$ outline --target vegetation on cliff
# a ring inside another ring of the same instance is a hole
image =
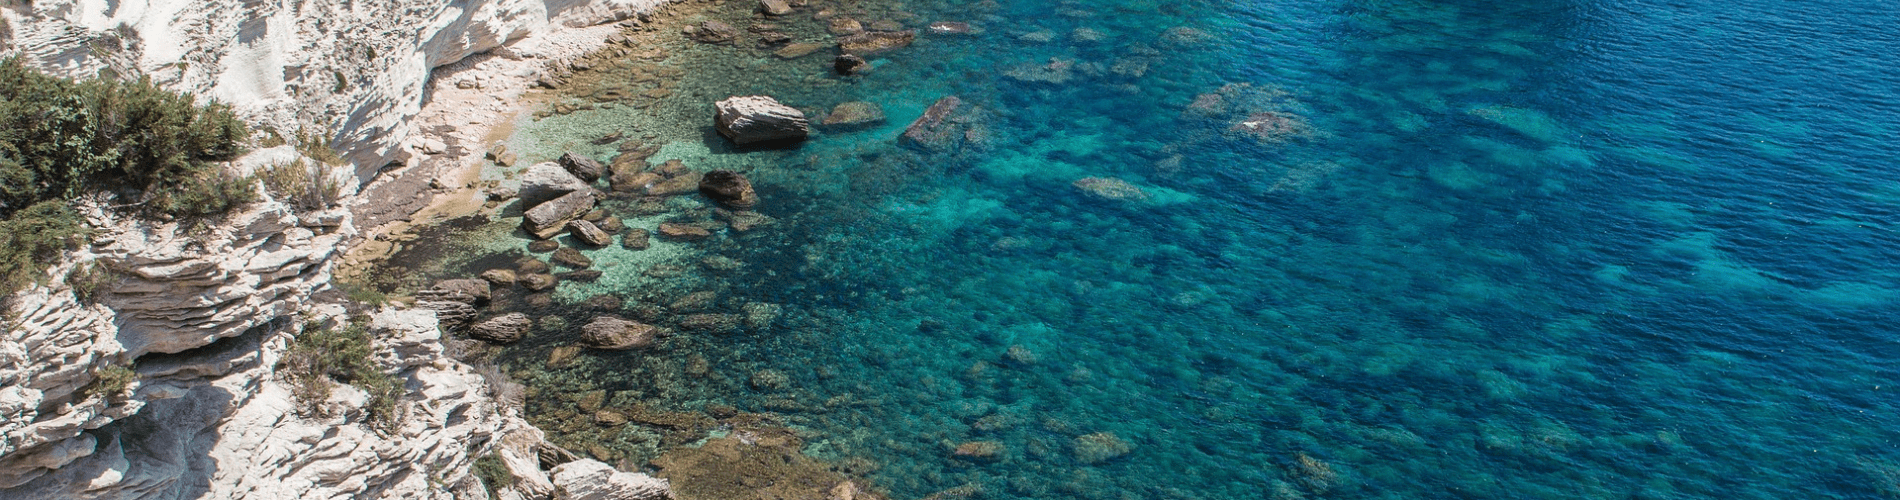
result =
[[[0,292],[11,292],[37,280],[47,261],[83,239],[87,231],[82,219],[70,208],[69,201],[87,193],[103,192],[116,195],[123,206],[169,216],[200,216],[221,213],[254,199],[254,179],[224,174],[216,164],[237,157],[249,132],[228,107],[220,104],[197,105],[193,96],[163,90],[146,79],[127,81],[94,78],[80,81],[46,75],[26,67],[17,57],[0,62]]]

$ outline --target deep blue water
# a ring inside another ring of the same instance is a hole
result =
[[[1893,227],[1900,214],[1900,10],[1880,2],[1675,1],[1019,2],[983,7],[912,1],[910,28],[932,20],[970,21],[985,29],[978,37],[925,36],[916,46],[881,56],[869,76],[835,85],[811,85],[820,59],[782,62],[726,48],[745,70],[686,77],[713,97],[764,92],[810,110],[858,99],[881,104],[892,123],[870,131],[820,134],[796,151],[730,151],[696,120],[656,161],[679,156],[693,169],[742,168],[760,187],[771,229],[665,249],[735,257],[745,268],[645,280],[632,259],[595,285],[563,284],[564,301],[604,292],[662,305],[692,290],[717,290],[726,311],[755,300],[785,307],[777,326],[730,335],[683,333],[654,353],[597,356],[579,367],[523,377],[543,388],[585,383],[682,410],[718,403],[780,413],[806,434],[811,456],[872,460],[877,483],[904,500],[971,483],[987,498],[1892,498],[1900,495],[1900,335],[1900,239]],[[953,93],[983,108],[991,144],[953,156],[907,153],[892,139],[933,100]],[[517,144],[546,156],[625,122],[626,107],[525,124]],[[1231,128],[1261,111],[1303,122],[1292,134],[1262,142]],[[1071,185],[1083,177],[1119,177],[1149,194],[1140,201],[1098,199]],[[1076,452],[1079,437],[1107,432],[1132,446],[1127,454],[1094,463]],[[1005,73],[1056,58],[1075,63],[1067,82],[1022,81]],[[510,368],[526,372],[572,333],[541,336],[519,346]],[[950,450],[966,441],[998,441],[1007,451],[999,462],[960,460]],[[681,377],[678,367],[693,355],[709,359],[717,376]],[[746,380],[763,369],[789,375],[787,388],[761,389]],[[681,92],[694,120],[710,115],[709,100]],[[1101,41],[1078,41],[1075,28],[1095,29]],[[1046,43],[1018,39],[1041,30],[1054,36]]]

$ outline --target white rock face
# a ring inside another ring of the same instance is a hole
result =
[[[0,418],[0,487],[12,486],[92,453],[95,436],[80,434],[133,414],[151,401],[181,397],[195,381],[222,376],[253,360],[228,352],[288,320],[315,290],[329,283],[332,260],[341,242],[355,232],[346,217],[337,225],[321,226],[328,213],[300,217],[284,204],[266,201],[232,214],[214,227],[193,230],[176,223],[156,224],[115,220],[99,210],[88,216],[98,228],[91,247],[76,253],[67,264],[51,271],[57,279],[11,297],[20,324],[0,336]],[[109,367],[132,366],[136,359],[139,378],[120,395],[81,390]],[[106,277],[92,301],[82,303],[64,276],[84,266]]]
[[[232,104],[252,124],[270,126],[286,136],[304,129],[324,131],[355,166],[359,180],[368,180],[386,163],[405,160],[402,147],[416,129],[411,119],[420,112],[431,70],[541,31],[621,20],[655,8],[666,0],[469,0],[450,2],[315,0],[37,0],[5,3],[0,12],[14,32],[4,51],[25,55],[30,63],[56,74],[87,77],[107,68],[120,75],[147,74],[163,86]],[[520,58],[537,55],[531,47],[507,53]]]
[[[559,492],[556,498],[560,500],[661,500],[670,497],[669,483],[664,479],[654,478],[642,473],[621,472],[606,464],[592,459],[583,459],[556,466],[551,472],[552,482]]]

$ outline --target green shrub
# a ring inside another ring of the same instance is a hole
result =
[[[138,374],[132,368],[124,366],[110,366],[96,373],[93,381],[80,389],[81,396],[99,395],[115,401],[124,400],[126,396],[124,393],[131,383],[138,379]]]
[[[306,414],[318,416],[328,415],[322,404],[329,398],[332,383],[344,383],[357,387],[370,395],[362,409],[365,413],[365,421],[375,428],[385,430],[393,428],[399,417],[399,401],[404,389],[398,377],[383,372],[373,359],[372,339],[363,321],[354,321],[343,328],[326,328],[313,323],[306,324],[282,359],[279,369],[291,383],[294,395]]]
[[[219,103],[199,106],[191,95],[162,90],[145,77],[135,81],[96,79],[77,81],[49,76],[27,68],[17,57],[0,62],[0,214],[51,199],[69,199],[97,189],[136,189],[158,211],[182,215],[201,215],[247,202],[249,187],[217,173],[215,162],[235,159],[248,132],[228,107]]]
[[[119,275],[114,271],[96,263],[92,263],[77,268],[66,276],[66,282],[71,288],[76,298],[83,303],[92,303],[99,293],[117,279]]]
[[[324,168],[313,168],[303,158],[292,162],[267,166],[257,174],[271,193],[277,198],[303,210],[320,210],[328,207],[341,198],[342,184],[335,180]]]
[[[0,291],[9,295],[31,284],[43,282],[45,268],[65,251],[76,247],[90,232],[82,217],[62,201],[44,201],[14,213],[8,218],[0,221]]]
[[[497,495],[501,491],[514,486],[516,480],[513,474],[509,472],[498,451],[481,457],[474,461],[471,468],[471,473],[481,480],[492,497]]]

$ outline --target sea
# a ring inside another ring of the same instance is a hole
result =
[[[744,221],[695,193],[661,198],[618,192],[600,206],[632,228],[695,223],[713,234],[701,242],[654,237],[648,249],[579,246],[600,276],[569,275],[551,292],[503,289],[487,314],[521,310],[537,318],[532,336],[485,354],[528,389],[526,411],[558,444],[630,467],[727,430],[585,423],[593,408],[768,414],[801,437],[801,454],[843,467],[892,499],[1597,498],[1900,499],[1900,9],[1888,1],[1650,0],[1093,0],[814,0],[781,17],[732,0],[691,4],[638,32],[630,51],[573,76],[504,142],[520,163],[485,167],[488,180],[511,186],[523,167],[571,152],[588,156],[635,169],[664,164],[744,173],[761,199]],[[518,202],[440,226],[395,260],[418,284],[547,257],[527,250]],[[815,121],[805,142],[771,147],[738,147],[713,130],[714,102],[742,95],[770,95]],[[871,68],[853,77],[833,72],[833,20],[853,17],[864,29],[915,30],[914,43],[867,57]],[[561,352],[600,314],[654,323],[667,333],[648,350]],[[907,127],[947,95],[961,102],[944,145],[900,140]],[[871,102],[886,119],[854,128],[817,126],[837,104]],[[715,19],[736,29],[731,43],[696,43],[682,29]],[[825,47],[802,57],[776,57],[776,34]]]

